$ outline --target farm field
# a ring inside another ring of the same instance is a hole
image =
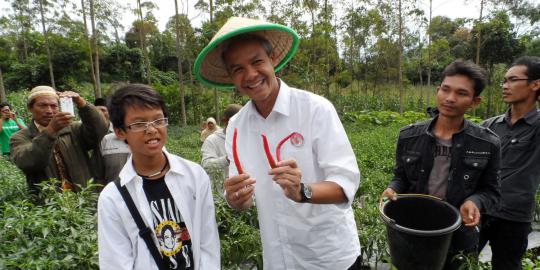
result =
[[[44,205],[35,205],[26,193],[26,185],[23,175],[7,159],[0,159],[0,269],[98,269],[98,262],[96,224],[96,205],[97,195],[89,190],[76,194],[70,192],[58,194],[50,184],[44,185]],[[362,175],[361,185],[354,203],[354,208],[364,259],[371,261],[374,267],[381,267],[380,263],[388,260],[385,228],[379,216],[378,207],[378,197],[390,179],[393,167],[395,143],[401,126],[422,119],[424,114],[409,112],[400,117],[397,113],[387,112],[345,114],[344,121],[349,138],[353,146]],[[239,213],[230,209],[219,195],[215,192],[216,213],[220,234],[223,269],[255,269],[262,264],[261,249],[257,225],[257,219],[255,210]],[[192,126],[184,127],[172,126],[168,129],[170,134],[167,149],[171,152],[196,162],[200,161],[200,144],[198,140],[198,127]],[[527,258],[523,263],[532,267],[539,262]]]

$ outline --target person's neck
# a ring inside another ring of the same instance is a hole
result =
[[[454,133],[458,133],[461,129],[463,125],[464,121],[464,116],[453,118],[447,117],[443,115],[439,115],[433,129],[433,134],[438,138],[444,140],[451,140]]]
[[[254,101],[255,106],[260,115],[264,118],[267,118],[268,116],[271,112],[276,102],[277,98],[279,94],[280,88],[281,83],[279,79],[277,81],[277,90],[272,92],[265,100],[259,101]]]
[[[133,157],[133,165],[135,170],[138,175],[143,176],[150,176],[149,178],[153,179],[158,178],[164,174],[168,170],[162,170],[167,165],[167,160],[164,153],[159,154],[161,155],[149,156],[143,156]]]
[[[511,123],[513,124],[515,123],[520,119],[524,117],[532,110],[536,107],[536,102],[534,99],[531,103],[531,101],[527,101],[518,103],[515,103],[511,105]]]

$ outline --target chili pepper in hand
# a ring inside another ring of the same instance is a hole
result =
[[[294,132],[292,133],[279,142],[276,148],[276,157],[278,162],[281,161],[280,151],[283,144],[288,141],[291,137],[297,134],[297,132]]]
[[[238,172],[238,174],[243,174],[244,172],[239,159],[237,149],[237,139],[238,133],[237,128],[234,129],[233,140],[232,148],[233,154],[234,162]]]
[[[262,134],[264,149],[269,163],[271,168],[276,168],[276,162],[275,162],[271,152],[269,146],[267,138],[264,134]]]

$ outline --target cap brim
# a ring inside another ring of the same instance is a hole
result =
[[[196,77],[200,82],[209,87],[213,87],[221,89],[231,89],[235,87],[228,77],[226,80],[224,76],[220,76],[223,81],[212,80],[213,75],[203,74],[203,66],[208,70],[210,65],[206,58],[211,54],[216,54],[215,50],[225,41],[230,38],[237,35],[249,32],[272,31],[280,32],[290,36],[292,40],[290,47],[279,63],[274,67],[274,71],[277,72],[286,65],[295,54],[299,45],[299,36],[295,31],[288,27],[281,25],[269,23],[265,24],[261,24],[239,28],[229,32],[212,41],[201,51],[196,60],[194,66],[194,73]],[[221,60],[221,54],[218,59],[214,59],[214,63],[212,66],[214,70],[227,72],[226,71]]]

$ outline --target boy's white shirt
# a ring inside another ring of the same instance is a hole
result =
[[[209,178],[200,165],[171,154],[164,150],[170,164],[170,168],[165,177],[165,182],[184,220],[191,237],[194,265],[194,269],[220,269],[220,245],[216,222],[213,198]],[[113,181],[104,188],[99,197],[98,204],[98,244],[100,269],[158,269],[156,264],[144,241],[139,235],[139,230]],[[142,187],[143,179],[135,173],[131,156],[120,173],[121,185],[126,186],[138,210],[146,224],[152,224],[152,215],[147,198]],[[153,237],[157,248],[157,242],[154,231]]]

